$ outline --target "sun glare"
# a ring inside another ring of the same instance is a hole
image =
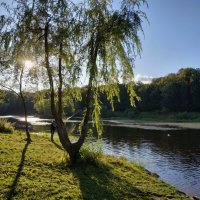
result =
[[[33,66],[33,62],[29,60],[25,60],[25,68],[27,69],[31,69]]]

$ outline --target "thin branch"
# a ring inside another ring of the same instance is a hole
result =
[[[20,97],[20,93],[19,95],[15,90],[10,87],[6,86],[1,83],[0,82],[0,86],[15,93],[18,97]]]
[[[58,113],[61,118],[62,118],[63,109],[62,94],[63,81],[62,74],[62,56],[63,46],[61,41],[59,51],[59,81],[58,96]]]

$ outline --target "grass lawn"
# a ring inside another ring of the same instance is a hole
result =
[[[66,156],[58,141],[54,143],[50,142],[49,137],[43,136],[32,135],[32,143],[28,144],[24,141],[25,135],[21,133],[7,134],[0,133],[0,199],[29,199],[33,200],[36,199],[40,200],[53,199],[87,199],[101,200],[105,199],[110,200],[114,199],[119,200],[127,199],[128,200],[137,199],[137,200],[141,199],[145,200],[150,199],[158,199],[162,200],[167,199],[191,199],[180,192],[179,192],[173,187],[165,183],[146,171],[145,169],[132,163],[127,162],[124,158],[118,159],[114,157],[105,155],[100,156],[96,162],[80,162],[73,167],[69,166],[66,161]]]

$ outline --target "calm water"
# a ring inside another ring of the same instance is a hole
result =
[[[105,144],[105,148],[106,152],[116,155],[121,155],[126,157],[130,160],[133,160],[142,165],[149,170],[158,174],[161,179],[175,186],[182,191],[190,195],[200,196],[200,131],[186,131],[182,130],[158,131],[146,130],[123,127],[105,126],[105,133],[103,139],[103,143]]]
[[[103,142],[104,150],[106,153],[118,156],[124,156],[131,161],[135,161],[149,170],[158,174],[161,179],[173,185],[183,192],[193,196],[200,196],[200,130],[185,130],[175,129],[147,130],[126,125],[126,127],[110,122],[106,122],[104,127]],[[33,129],[36,131],[49,131],[49,121],[33,117],[32,119]],[[69,124],[76,122],[72,120]]]

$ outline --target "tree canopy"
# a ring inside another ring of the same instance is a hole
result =
[[[93,124],[98,132],[100,136],[102,132],[102,125],[100,116],[101,112],[100,92],[104,92],[113,109],[113,99],[115,96],[119,98],[119,82],[124,83],[127,89],[131,104],[133,106],[137,97],[134,88],[133,69],[135,56],[141,52],[141,45],[138,32],[142,31],[142,20],[146,18],[146,14],[139,9],[142,4],[146,4],[146,0],[124,0],[118,1],[119,7],[115,9],[113,1],[107,0],[99,0],[81,1],[79,4],[74,1],[58,0],[51,1],[47,0],[21,0],[15,2],[15,8],[6,7],[9,14],[2,22],[1,35],[2,53],[7,56],[1,59],[1,63],[9,69],[12,65],[15,71],[21,69],[25,59],[30,59],[35,64],[28,76],[32,83],[41,84],[43,88],[49,88],[51,103],[51,110],[58,127],[58,133],[61,143],[70,156],[72,162],[76,160],[80,148],[84,142],[87,134],[87,125],[91,114]],[[76,89],[83,81],[83,77],[86,86],[85,109],[82,121],[79,127],[80,136],[76,143],[70,141],[63,118],[63,106],[65,94],[71,99],[80,99],[81,95],[80,90]]]

